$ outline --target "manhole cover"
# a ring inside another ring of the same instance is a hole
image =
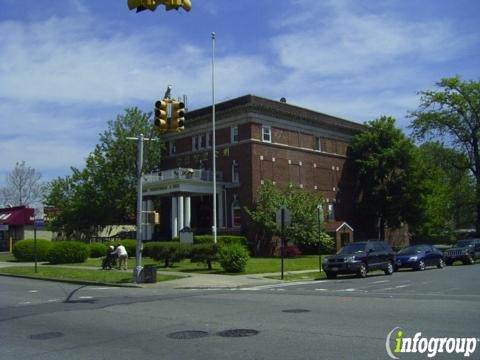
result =
[[[180,332],[176,332],[166,335],[170,338],[175,339],[189,339],[200,338],[205,337],[209,335],[208,332],[202,331],[178,331]]]
[[[289,313],[303,313],[310,312],[310,310],[304,309],[288,309],[286,310],[282,310],[282,312]]]
[[[257,335],[259,331],[251,329],[233,329],[231,330],[227,330],[219,332],[218,335],[224,337],[245,337]]]
[[[30,335],[29,338],[35,340],[46,340],[54,338],[62,337],[65,335],[61,332],[45,332],[47,333],[42,333]]]

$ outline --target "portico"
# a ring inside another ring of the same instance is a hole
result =
[[[153,211],[153,198],[170,198],[169,202],[163,200],[163,204],[170,205],[169,217],[170,225],[169,229],[172,238],[179,236],[179,231],[186,227],[191,228],[192,224],[193,206],[198,217],[205,214],[203,223],[210,222],[209,226],[211,226],[211,215],[205,213],[202,208],[202,204],[212,199],[213,186],[212,185],[213,175],[212,171],[208,170],[185,168],[176,168],[162,171],[156,174],[150,174],[143,176],[143,211]],[[225,227],[224,186],[221,173],[217,171],[217,220],[219,228]],[[148,240],[152,238],[154,228],[153,224],[148,224],[144,233],[144,240]],[[167,220],[164,216],[168,213],[162,210],[162,223]]]

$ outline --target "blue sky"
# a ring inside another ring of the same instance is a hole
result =
[[[43,174],[43,180],[70,174],[70,166],[82,167],[85,159],[96,143],[107,122],[128,107],[137,106],[145,111],[151,111],[155,100],[162,97],[168,84],[172,84],[174,96],[188,95],[190,110],[211,104],[211,31],[216,32],[216,97],[218,102],[250,93],[273,99],[287,98],[289,103],[360,122],[367,121],[383,115],[394,115],[403,129],[408,125],[407,112],[418,107],[418,91],[431,88],[443,77],[457,75],[469,80],[479,80],[480,48],[480,2],[476,0],[387,0],[383,1],[341,0],[192,0],[193,8],[189,13],[182,10],[165,12],[163,8],[137,14],[127,9],[127,0],[84,1],[80,0],[1,0],[0,23],[0,186],[17,161],[25,161]]]

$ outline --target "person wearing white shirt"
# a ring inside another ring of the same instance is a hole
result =
[[[119,256],[118,257],[118,268],[120,269],[127,270],[127,266],[128,254],[124,246],[120,244],[116,247],[115,251],[110,254],[115,255]]]

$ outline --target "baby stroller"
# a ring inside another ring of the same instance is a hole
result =
[[[117,265],[117,255],[113,255],[108,252],[106,256],[102,259],[102,269],[105,270],[110,270]]]

